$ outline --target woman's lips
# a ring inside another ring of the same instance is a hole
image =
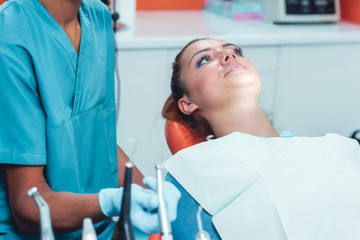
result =
[[[226,69],[225,73],[224,77],[225,76],[232,72],[242,69],[246,69],[242,64],[238,63],[234,63],[232,64]]]

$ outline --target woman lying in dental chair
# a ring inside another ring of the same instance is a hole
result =
[[[213,139],[180,151],[164,163],[169,172],[167,179],[175,184],[182,193],[176,221],[172,223],[174,239],[193,239],[199,230],[195,220],[199,204],[207,211],[202,213],[203,229],[209,233],[212,240],[217,239],[233,240],[244,239],[360,239],[360,233],[360,148],[356,141],[334,134],[316,138],[294,137],[289,132],[278,133],[258,104],[261,88],[261,83],[257,70],[250,60],[244,57],[241,49],[233,44],[214,39],[199,39],[191,42],[179,53],[174,62],[171,84],[172,93],[164,105],[163,116],[167,119],[177,121],[187,126],[200,139],[213,134]]]

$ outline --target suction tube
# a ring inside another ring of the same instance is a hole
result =
[[[203,227],[201,219],[201,213],[203,209],[201,206],[199,206],[197,214],[197,221],[199,229],[199,231],[196,236],[195,240],[210,240],[210,235],[209,237],[208,231],[207,233],[204,229],[203,231]]]
[[[163,195],[163,185],[162,172],[164,168],[162,164],[158,164],[155,166],[156,172],[157,188],[157,192],[159,200],[159,217],[162,236],[162,240],[173,240],[172,232],[171,227],[170,220],[169,222],[167,210],[165,202]]]

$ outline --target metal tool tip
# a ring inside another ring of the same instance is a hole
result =
[[[134,164],[131,162],[126,162],[125,165],[125,167],[130,168],[134,167]]]
[[[160,169],[160,170],[164,169],[164,165],[162,163],[158,163],[155,165],[155,169]]]
[[[33,196],[33,194],[37,192],[37,190],[38,192],[37,187],[34,187],[30,188],[27,192],[27,193],[29,196]]]

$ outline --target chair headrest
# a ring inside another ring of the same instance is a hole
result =
[[[165,126],[165,135],[168,146],[172,154],[174,154],[180,150],[191,146],[199,143],[204,141],[206,140],[198,137],[197,137],[195,133],[190,129],[186,126],[177,121],[167,120]]]

